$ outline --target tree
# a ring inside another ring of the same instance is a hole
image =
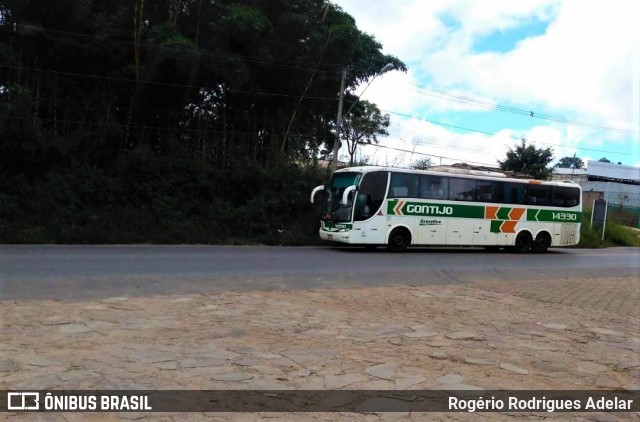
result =
[[[433,166],[433,162],[432,162],[431,158],[427,157],[425,158],[421,158],[416,160],[411,164],[411,168],[421,170],[427,169]]]
[[[335,140],[336,101],[341,85],[341,69],[349,69],[344,90],[348,93],[370,80],[389,62],[398,70],[407,71],[401,60],[383,53],[381,43],[358,29],[353,18],[329,0],[162,0],[59,0],[48,2],[0,0],[0,221],[12,223],[0,225],[0,243],[27,242],[130,241],[153,242],[157,233],[170,233],[165,241],[182,241],[188,233],[209,233],[214,241],[232,233],[252,237],[281,221],[268,221],[274,216],[290,221],[309,212],[289,207],[291,219],[279,211],[283,192],[307,192],[313,177],[304,177],[304,164],[316,158],[318,150]],[[200,224],[203,215],[217,215],[213,232]],[[254,221],[257,226],[244,224],[234,228],[232,221]],[[82,235],[90,232],[99,235],[95,238]],[[111,236],[121,230],[125,237]]]
[[[584,164],[582,160],[574,155],[575,156],[569,156],[561,158],[555,167],[560,168],[566,168],[579,169],[584,168]]]
[[[551,148],[538,149],[533,145],[527,145],[526,141],[523,137],[521,144],[514,149],[510,148],[506,155],[506,159],[503,161],[498,160],[500,167],[504,171],[511,171],[529,175],[534,178],[544,180],[549,179],[552,173],[552,168],[548,167],[553,158],[553,153]]]
[[[363,145],[377,143],[379,135],[385,136],[389,134],[386,129],[390,126],[390,119],[388,114],[383,115],[375,104],[362,100],[354,106],[353,110],[346,116],[344,116],[342,126],[342,136],[346,140],[348,152],[350,159],[350,165],[354,164],[356,152],[358,145]]]
[[[88,161],[93,165],[109,169],[118,158],[139,147],[151,150],[155,155],[172,156],[178,153],[225,168],[249,160],[268,166],[284,162],[299,163],[317,155],[316,150],[333,140],[331,125],[336,119],[336,105],[326,97],[336,97],[341,81],[341,69],[350,68],[345,90],[351,90],[374,77],[386,63],[393,63],[396,70],[407,70],[399,59],[382,53],[382,45],[373,37],[359,30],[353,18],[328,0],[284,0],[275,2],[240,0],[171,0],[156,2],[137,0],[59,0],[34,7],[32,1],[0,1],[0,63],[0,103],[12,109],[8,112],[0,108],[0,123],[5,143],[0,143],[0,166],[17,161],[10,155],[39,156],[39,151],[30,153],[22,138],[34,143],[37,136],[48,149],[53,138],[59,138],[69,161]],[[60,164],[59,157],[47,161]],[[5,152],[5,144],[14,150]]]
[[[611,161],[605,157],[603,157],[598,160],[600,162],[607,163],[611,163]]]

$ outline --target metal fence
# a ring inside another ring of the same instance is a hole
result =
[[[609,202],[607,209],[607,215],[608,220],[625,226],[632,227],[640,228],[640,207],[628,206],[621,204],[616,204]]]

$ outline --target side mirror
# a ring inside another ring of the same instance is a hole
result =
[[[318,192],[324,189],[324,185],[320,185],[320,186],[315,187],[312,191],[310,199],[311,204],[312,203],[314,203],[314,198],[317,193]]]
[[[348,204],[348,200],[349,194],[357,189],[358,188],[354,185],[348,187],[344,190],[340,203],[342,205],[346,205]]]

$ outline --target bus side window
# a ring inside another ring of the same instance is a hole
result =
[[[555,186],[551,189],[552,197],[552,205],[560,207],[572,207],[578,205],[580,193],[579,189],[573,187]]]
[[[389,197],[409,197],[413,198],[418,197],[419,191],[419,176],[417,175],[400,173],[392,173],[391,182],[389,193]]]
[[[443,196],[443,191],[440,186],[441,185],[431,185],[430,194],[429,192],[430,198],[437,199],[443,199],[444,195]]]
[[[406,196],[414,198],[418,197],[419,191],[419,176],[417,175],[407,175],[406,178],[408,188],[408,192]]]
[[[355,215],[354,219],[357,221],[363,220],[369,218],[371,215],[371,195],[360,194],[358,194],[356,202]]]
[[[470,201],[475,200],[476,182],[475,180],[471,179],[455,178],[451,178],[449,182],[449,199],[455,200]]]
[[[525,200],[526,190],[523,184],[513,183],[509,183],[505,185],[505,195],[503,203],[514,204],[525,204],[524,198]]]
[[[505,186],[504,182],[496,181],[498,182],[492,182],[492,191],[494,196],[493,198],[493,202],[499,203],[503,203],[504,201],[504,186]]]
[[[424,199],[429,198],[430,188],[429,180],[429,176],[421,176],[420,178],[419,193],[419,198],[423,198]]]
[[[549,205],[550,186],[536,186],[534,187],[529,187],[527,197],[527,204],[538,205]]]
[[[491,191],[492,191],[492,182],[481,180],[477,180],[477,197],[478,201],[485,202],[491,202],[493,198]]]
[[[409,191],[408,187],[404,186],[398,186],[392,188],[392,196],[395,197],[407,197]]]
[[[424,175],[420,177],[419,197],[425,199],[444,199],[444,178],[439,176]]]

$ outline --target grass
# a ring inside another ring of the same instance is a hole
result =
[[[616,246],[623,246],[640,247],[640,230],[624,226],[611,221],[607,221],[604,236],[604,240],[602,240],[602,231],[601,227],[591,227],[590,221],[591,217],[590,211],[584,211],[581,229],[581,238],[578,247],[587,248],[598,248]]]

